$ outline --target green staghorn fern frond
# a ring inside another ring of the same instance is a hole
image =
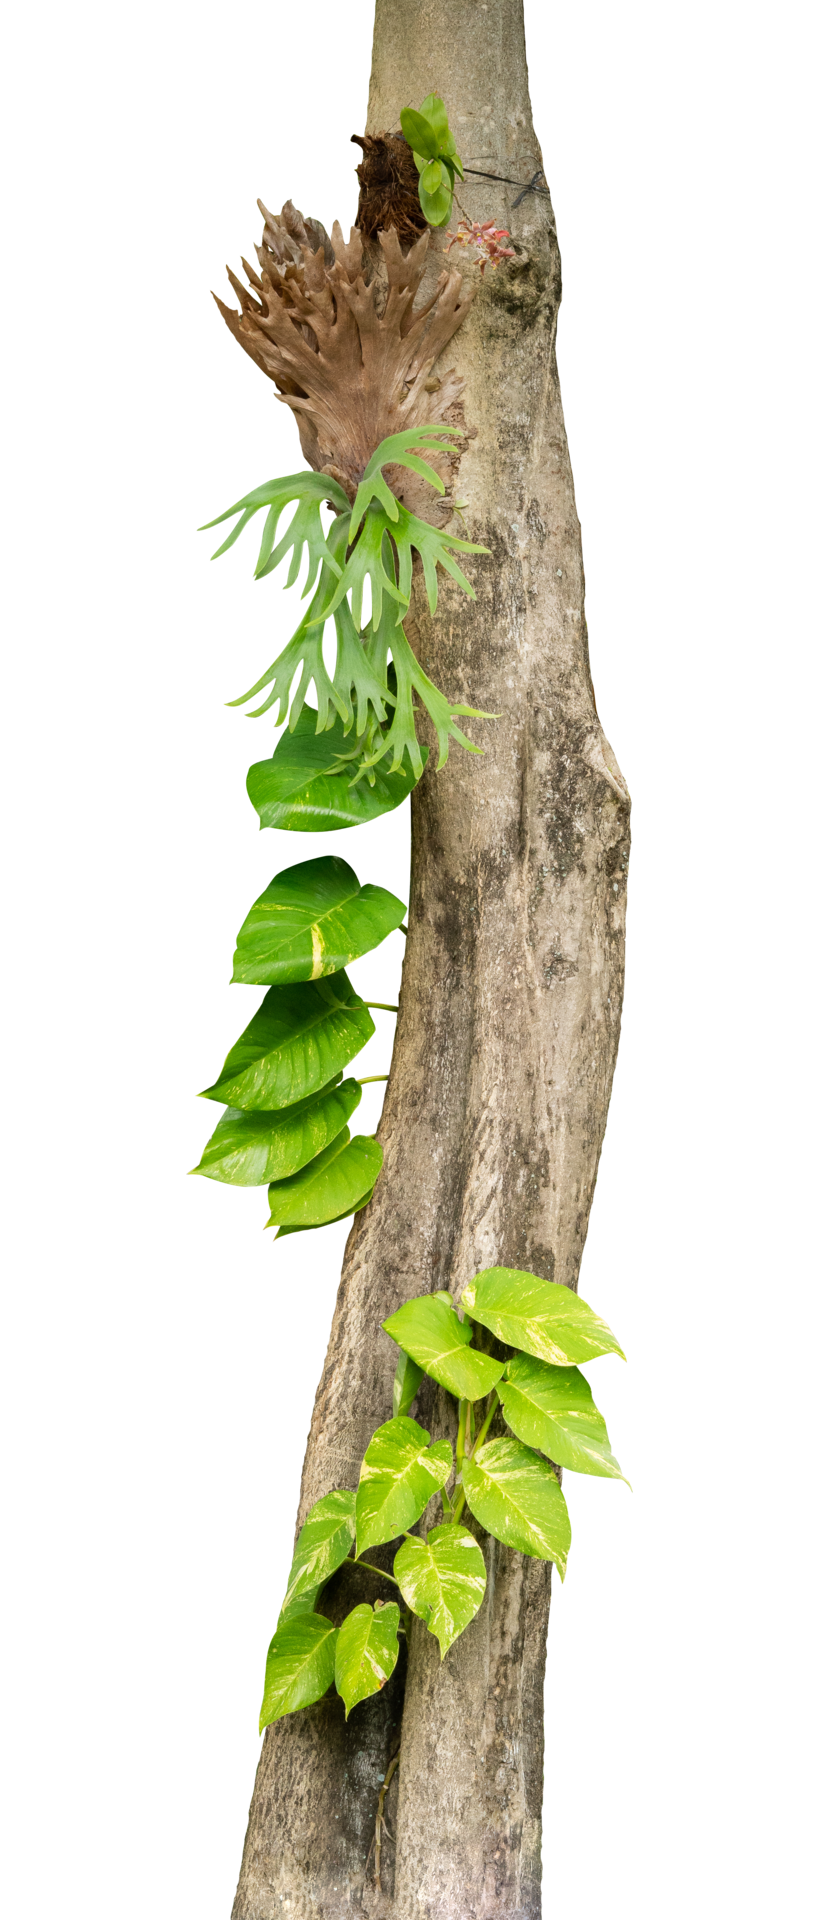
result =
[[[240,518],[213,558],[232,546],[251,519],[263,508],[266,514],[255,574],[263,579],[290,553],[287,587],[298,581],[305,548],[309,557],[303,596],[314,593],[303,620],[271,666],[248,692],[229,703],[240,706],[267,690],[267,697],[249,716],[258,717],[277,704],[277,724],[295,728],[312,683],[317,697],[317,733],[328,732],[341,721],[344,738],[355,737],[348,755],[336,752],[335,771],[346,771],[347,760],[359,763],[354,783],[364,778],[374,785],[376,767],[386,760],[387,773],[399,770],[406,753],[417,778],[424,765],[415,730],[414,693],[422,701],[438,734],[440,769],[447,760],[451,736],[472,753],[481,751],[457,727],[455,716],[494,717],[463,704],[451,705],[423,671],[401,626],[412,594],[414,551],[421,558],[430,612],[435,613],[438,595],[437,568],[441,565],[470,598],[475,592],[453,555],[490,551],[430,525],[399,502],[384,477],[384,466],[405,465],[442,493],[445,486],[433,468],[411,449],[454,451],[445,435],[461,429],[429,426],[389,437],[378,446],[364,473],[352,508],[341,486],[327,474],[307,472],[265,483],[207,525],[216,526],[237,514]],[[337,638],[335,667],[330,675],[323,654],[324,628],[334,617]],[[366,580],[370,580],[371,620],[361,632],[362,605]],[[281,513],[296,501],[296,510],[285,532],[274,545]],[[325,500],[339,515],[324,536],[320,514]],[[302,669],[293,699],[290,689]]]

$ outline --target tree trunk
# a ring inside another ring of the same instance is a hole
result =
[[[372,1430],[389,1416],[396,1351],[379,1324],[407,1298],[447,1285],[455,1296],[479,1268],[500,1263],[576,1286],[610,1095],[621,1013],[629,799],[597,717],[588,660],[581,547],[554,354],[561,272],[549,196],[530,192],[513,211],[516,189],[467,175],[460,197],[470,217],[510,228],[516,256],[481,283],[473,310],[444,357],[466,376],[465,423],[473,430],[458,476],[470,534],[493,555],[472,565],[477,601],[443,590],[436,620],[417,618],[414,643],[429,673],[447,694],[503,716],[470,724],[483,758],[455,749],[443,773],[428,772],[415,791],[409,931],[391,1075],[379,1133],[385,1160],[372,1200],[351,1231],[305,1462],[299,1515],[332,1487],[354,1487]],[[487,1594],[481,1611],[441,1665],[436,1642],[417,1620],[392,1684],[345,1719],[336,1696],[267,1729],[258,1773],[233,1920],[312,1920],[351,1913],[401,1920],[536,1920],[540,1913],[543,1685],[551,1569],[487,1540]],[[368,131],[398,128],[400,108],[440,91],[465,165],[526,183],[541,164],[528,98],[522,0],[377,0]],[[400,1747],[400,1765],[386,1799],[380,1894],[369,1861],[381,1778]],[[336,1614],[375,1591],[350,1571],[329,1589]],[[417,1416],[439,1433],[450,1416],[426,1382]],[[430,268],[435,280],[445,233],[433,237]]]

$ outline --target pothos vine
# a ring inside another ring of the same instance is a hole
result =
[[[436,611],[440,567],[468,597],[476,594],[456,558],[489,551],[434,525],[404,502],[408,475],[443,496],[451,491],[429,459],[457,458],[464,428],[423,417],[430,406],[451,410],[463,383],[427,377],[443,346],[469,309],[458,273],[444,273],[430,303],[415,315],[413,301],[427,250],[427,233],[404,257],[394,227],[379,234],[389,280],[383,312],[363,271],[359,236],[326,235],[287,204],[279,221],[266,214],[261,279],[246,269],[258,299],[232,276],[242,314],[221,308],[232,330],[295,411],[311,470],[266,482],[207,525],[236,521],[214,557],[230,549],[257,513],[265,515],[255,577],[263,581],[288,558],[287,587],[299,581],[305,552],[304,616],[277,658],[237,705],[266,694],[253,718],[276,705],[281,737],[272,759],[250,768],[247,791],[264,827],[314,832],[362,824],[401,804],[423,773],[428,754],[416,737],[414,698],[424,706],[437,734],[439,770],[453,740],[478,753],[457,720],[494,717],[447,698],[426,675],[404,631],[419,556],[429,612]],[[260,1728],[321,1698],[334,1683],[348,1713],[390,1679],[409,1620],[417,1616],[437,1638],[442,1659],[481,1607],[487,1581],[481,1535],[566,1570],[571,1525],[557,1469],[623,1478],[580,1363],[621,1350],[611,1330],[576,1293],[526,1272],[497,1267],[477,1273],[456,1305],[446,1290],[408,1301],[383,1324],[394,1345],[393,1416],[371,1436],[356,1489],[336,1489],[312,1506],[298,1536],[276,1632],[269,1646]],[[237,935],[232,981],[266,986],[265,998],[203,1096],[225,1106],[195,1172],[237,1186],[265,1185],[277,1238],[347,1218],[368,1204],[383,1161],[376,1138],[349,1131],[367,1080],[344,1072],[375,1031],[371,1011],[398,1009],[361,999],[345,968],[404,925],[406,907],[384,887],[360,883],[347,861],[328,855],[281,870],[255,902]],[[463,171],[439,96],[429,96],[418,112],[406,108],[401,124],[416,163],[419,217],[442,226]],[[339,1626],[318,1610],[325,1586],[349,1558],[391,1584],[398,1599],[355,1606]],[[457,1402],[457,1437],[433,1439],[409,1412],[425,1375]],[[450,243],[474,244],[481,271],[512,254],[498,245],[504,230],[462,222]],[[390,1574],[363,1560],[368,1550],[400,1539]],[[328,667],[323,638],[334,621],[334,663]]]

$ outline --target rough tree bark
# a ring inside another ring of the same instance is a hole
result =
[[[620,1024],[629,810],[627,789],[598,720],[589,670],[581,544],[554,355],[561,272],[550,198],[529,193],[514,210],[515,189],[467,175],[460,197],[470,217],[509,227],[517,257],[486,279],[470,316],[443,358],[463,372],[469,441],[457,481],[471,536],[490,547],[492,558],[472,564],[476,603],[445,591],[434,623],[418,618],[414,645],[432,677],[448,694],[504,715],[500,722],[471,723],[485,757],[454,751],[445,772],[426,775],[415,792],[409,930],[392,1068],[379,1134],[385,1161],[373,1198],[349,1235],[328,1354],[314,1409],[299,1512],[334,1487],[353,1487],[372,1430],[390,1415],[395,1352],[379,1323],[405,1299],[447,1285],[455,1295],[480,1267],[502,1263],[576,1286],[606,1119]],[[233,1920],[318,1920],[351,1913],[401,1920],[536,1920],[539,1915],[544,1676],[551,1569],[485,1541],[489,1578],[483,1610],[440,1665],[437,1644],[418,1621],[392,1684],[345,1719],[335,1696],[268,1729],[257,1776]],[[398,128],[400,107],[440,91],[465,165],[526,183],[543,162],[531,121],[521,0],[377,0],[367,131]],[[380,1894],[368,1864],[381,1776],[400,1747],[400,1765],[388,1797]],[[331,1598],[336,1614],[373,1593],[368,1577],[349,1572]],[[427,1382],[417,1416],[440,1433],[447,1417]],[[430,272],[435,281],[445,234],[433,236]]]

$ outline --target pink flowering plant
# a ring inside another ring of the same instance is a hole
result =
[[[503,240],[510,237],[508,230],[499,229],[493,221],[478,223],[460,219],[456,232],[446,231],[450,243],[445,252],[450,252],[454,244],[474,248],[482,277],[488,262],[494,271],[502,260],[514,258],[514,249],[506,248],[499,244]]]

